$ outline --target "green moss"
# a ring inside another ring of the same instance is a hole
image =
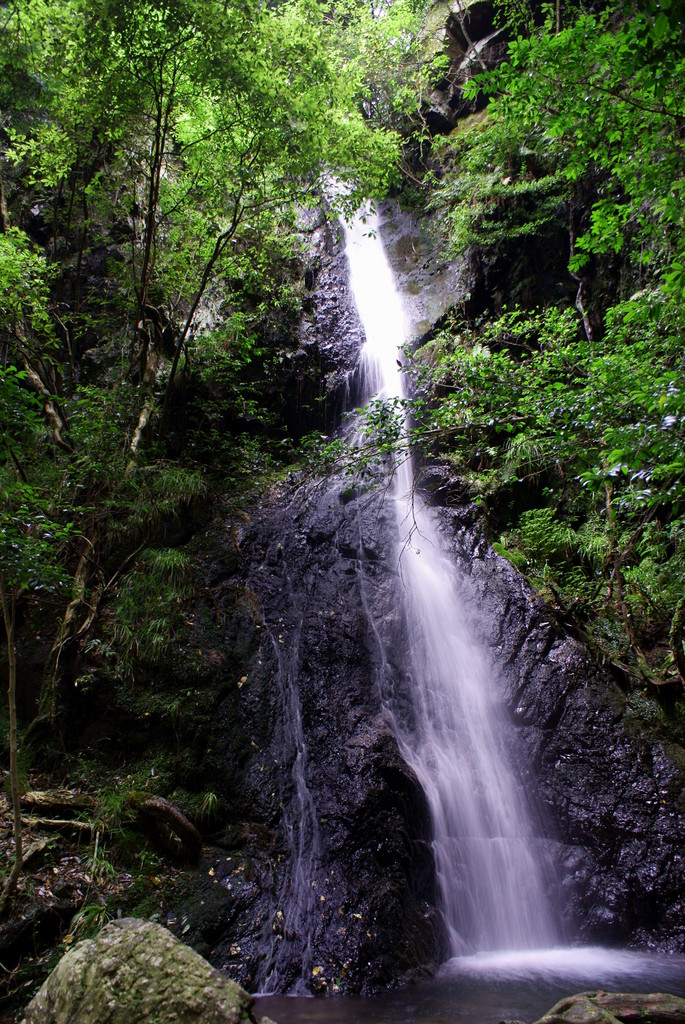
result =
[[[527,560],[524,552],[519,549],[510,549],[503,544],[498,542],[493,542],[492,547],[497,553],[508,560],[518,569],[523,572],[527,565]]]

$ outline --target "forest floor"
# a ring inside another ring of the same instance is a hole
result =
[[[32,810],[23,814],[24,867],[9,914],[0,926],[0,1024],[9,1024],[32,997],[49,972],[72,944],[95,933],[115,914],[125,913],[144,896],[149,896],[173,883],[179,870],[155,857],[146,862],[144,851],[140,850],[133,866],[111,863],[106,823],[82,812],[70,816]],[[0,795],[0,871],[5,878],[15,854],[11,805],[3,791]],[[32,791],[51,791],[51,779],[44,777],[29,779]]]
[[[54,966],[56,947],[65,950],[74,938],[70,925],[79,908],[102,901],[114,883],[94,879],[92,861],[93,846],[87,833],[76,825],[57,830],[32,822],[30,814],[24,818],[23,839],[25,863],[9,915],[0,930],[0,1014],[25,1003],[32,996],[38,981]],[[0,863],[3,875],[9,872],[15,851],[11,806],[4,791],[0,796]],[[48,779],[35,779],[31,782],[38,788],[49,788]],[[15,1020],[11,1016],[0,1016],[0,1021]]]

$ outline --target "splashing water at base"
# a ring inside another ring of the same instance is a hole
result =
[[[593,946],[579,947],[559,947],[521,951],[481,953],[451,959],[440,968],[439,977],[447,980],[468,979],[487,982],[534,982],[538,984],[555,984],[564,983],[569,986],[619,986],[625,982],[640,986],[646,983],[652,986],[669,985],[679,987],[685,986],[685,958],[666,954],[652,954]]]
[[[597,947],[530,950],[523,953],[485,953],[454,959],[443,965],[435,979],[404,989],[369,998],[348,997],[324,1000],[278,997],[258,1000],[257,1013],[267,1013],[282,1024],[460,1024],[491,1024],[502,1019],[535,1021],[560,999],[575,991],[598,989],[647,993],[661,990],[685,997],[685,957],[610,950]]]

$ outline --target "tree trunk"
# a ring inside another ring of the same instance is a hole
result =
[[[87,587],[91,572],[92,559],[87,547],[81,555],[77,567],[72,588],[72,597],[66,610],[47,661],[41,695],[41,710],[50,714],[50,721],[54,723],[56,715],[56,697],[58,688],[57,683],[59,673],[61,656],[64,649],[70,642],[76,633],[77,613],[84,604]],[[93,545],[89,545],[91,551]]]
[[[130,479],[135,475],[137,467],[140,446],[154,410],[155,402],[155,394],[151,392],[147,398],[140,413],[139,418],[130,446],[130,457],[125,470],[125,478]]]
[[[63,433],[67,428],[67,423],[64,415],[58,404],[53,400],[51,392],[24,354],[23,363],[23,368],[26,373],[28,382],[33,389],[43,400],[43,410],[46,423],[52,434],[54,442],[65,451],[71,454],[73,449],[70,443],[63,437]]]
[[[18,759],[16,689],[16,648],[15,644],[16,598],[13,588],[8,595],[4,574],[0,571],[0,597],[7,640],[8,662],[8,698],[9,722],[10,777],[15,849],[14,861],[0,898],[0,916],[2,916],[14,893],[23,866],[23,838],[18,771]]]
[[[583,301],[583,279],[577,274],[569,268],[569,274],[578,284],[575,302],[575,307],[581,316],[586,337],[589,344],[591,347],[594,340],[593,328]],[[571,210],[569,230],[570,252],[570,260],[575,254],[575,232],[573,224],[573,212]]]
[[[177,341],[173,360],[166,387],[159,429],[159,438],[163,440],[166,434],[170,409],[170,402],[180,358],[188,337],[196,311],[205,292],[215,265],[220,258],[237,229],[244,212],[241,205],[242,189],[234,205],[233,214],[230,224],[216,239],[213,251],[205,266],[196,294]]]
[[[48,791],[28,791],[21,796],[21,805],[33,811],[39,811],[45,814],[62,813],[78,813],[83,811],[92,810],[97,807],[97,800],[88,794],[66,790],[52,790]]]
[[[176,77],[174,73],[167,94],[162,83],[157,94],[157,105],[154,134],[151,144],[148,171],[149,179],[148,184],[147,207],[144,216],[144,238],[142,263],[138,282],[135,281],[135,263],[133,268],[134,274],[134,284],[138,306],[138,323],[144,325],[139,334],[140,345],[138,354],[139,370],[141,381],[145,382],[150,342],[150,337],[145,331],[146,309],[155,260],[159,211],[160,190],[171,116],[175,106]]]
[[[169,856],[182,863],[198,864],[202,849],[202,837],[196,828],[177,807],[162,797],[134,791],[127,799],[127,805],[138,812],[137,825],[155,840]]]
[[[683,642],[683,631],[685,628],[685,597],[681,597],[676,607],[672,621],[669,636],[670,645],[676,667],[682,684],[685,686],[685,650]]]
[[[468,17],[468,11],[463,7],[461,1],[457,0],[456,11],[464,37],[468,47],[466,56],[470,59],[474,59],[478,62],[483,72],[487,72],[487,67],[475,44],[471,38],[466,25]]]
[[[4,181],[2,173],[2,159],[0,156],[0,233],[6,233],[9,228],[9,220],[4,187]]]

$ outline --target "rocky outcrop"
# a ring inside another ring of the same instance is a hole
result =
[[[236,571],[217,589],[220,562],[213,564],[207,580],[220,601],[239,601],[252,612],[241,617],[243,650],[237,702],[232,694],[216,711],[217,724],[226,722],[226,733],[218,729],[214,740],[226,790],[243,794],[235,813],[247,819],[262,848],[252,847],[258,884],[250,889],[243,878],[236,891],[230,873],[222,871],[221,885],[235,906],[214,946],[212,961],[248,984],[266,990],[369,991],[434,968],[440,956],[442,933],[435,897],[427,808],[417,780],[402,759],[384,710],[384,686],[391,681],[402,687],[407,645],[398,591],[399,576],[383,493],[352,494],[340,483],[290,489],[266,505],[258,519],[242,531]],[[231,743],[244,730],[248,740],[240,752]],[[392,651],[392,664],[387,664],[383,648]],[[360,516],[364,524],[364,545],[360,541]]]
[[[425,214],[420,218],[393,202],[385,202],[379,206],[380,228],[384,246],[396,280],[397,287],[402,296],[408,340],[413,341],[434,329],[448,311],[466,301],[474,287],[472,268],[466,258],[451,258],[445,255],[447,247],[443,224],[438,216]]]
[[[402,599],[402,567],[394,546],[394,511],[382,490],[349,489],[344,482],[292,483],[273,494],[254,521],[235,531],[231,557],[225,549],[206,565],[207,583],[230,630],[225,635],[227,696],[215,707],[211,755],[223,799],[231,801],[235,820],[244,822],[238,838],[243,854],[213,858],[206,885],[192,914],[215,922],[204,936],[213,963],[253,989],[366,992],[432,971],[445,951],[436,896],[427,808],[416,779],[401,758],[385,709],[390,693],[396,713],[411,718],[408,644]],[[462,503],[460,484],[433,470],[434,495],[445,547],[452,555],[474,635],[489,650],[497,685],[510,712],[510,740],[520,774],[540,806],[539,841],[556,864],[556,884],[551,896],[568,937],[681,950],[685,946],[682,753],[630,726],[624,694],[577,640],[568,635],[514,567],[485,544],[471,505]],[[180,923],[195,927],[187,908]]]
[[[685,999],[665,993],[643,994],[593,991],[578,994],[561,1000],[544,1015],[536,1024],[619,1024],[648,1024],[682,1024],[685,1020]]]
[[[484,70],[498,65],[506,55],[508,42],[506,32],[499,23],[495,24],[495,7],[487,0],[438,0],[428,12],[423,38],[426,63],[437,54],[446,56],[449,60],[448,71],[432,83],[423,98],[425,121],[432,135],[445,135],[452,131],[460,119],[475,112],[479,104],[464,98],[461,88],[465,81]]]
[[[214,964],[251,989],[367,992],[433,971],[443,951],[442,923],[436,905],[427,805],[416,779],[403,761],[384,709],[388,691],[399,695],[406,686],[407,643],[394,538],[394,511],[386,506],[384,490],[360,490],[338,481],[290,481],[267,497],[252,522],[216,523],[206,536],[200,558],[204,592],[212,594],[211,624],[204,617],[202,647],[218,666],[218,697],[202,769],[238,827],[226,829],[186,903],[171,910],[170,925],[208,954]],[[312,256],[304,278],[307,291],[299,341],[303,353],[317,353],[326,381],[328,426],[338,424],[342,411],[358,403],[355,369],[364,337],[349,283],[342,229],[322,216],[311,220]],[[407,301],[407,314],[415,334],[438,319],[469,288],[463,264],[440,259],[440,225],[418,222],[392,204],[383,204],[384,229]]]
[[[269,497],[250,523],[217,524],[201,555],[204,589],[214,597],[213,621],[202,648],[222,666],[223,681],[203,765],[237,825],[220,838],[230,855],[216,851],[192,906],[178,911],[175,924],[205,946],[214,964],[247,986],[267,990],[368,991],[432,970],[444,950],[430,847],[427,808],[417,781],[403,762],[384,710],[389,692],[399,713],[410,715],[407,638],[401,599],[401,566],[394,547],[394,515],[381,489],[353,486],[342,480],[316,483],[291,480]],[[488,547],[460,483],[434,468],[432,485],[446,549],[451,552],[475,635],[489,650],[502,699],[510,709],[511,741],[520,772],[541,809],[538,837],[556,864],[556,886],[551,895],[569,937],[680,949],[685,946],[682,753],[630,725],[625,697],[612,678],[562,626],[513,566]],[[413,334],[467,294],[469,282],[462,266],[438,263],[439,246],[425,224],[419,231],[408,215],[386,206],[383,233],[408,301]],[[338,345],[341,331],[360,332],[337,249],[309,277],[314,308],[302,331],[318,348]]]
[[[67,952],[26,1009],[23,1024],[154,1024],[162,1020],[167,1024],[236,1024],[255,1020],[250,1011],[253,1001],[240,987],[215,970],[195,952],[185,946],[159,925],[130,918],[110,923],[95,939],[82,941]]]
[[[328,431],[338,426],[343,412],[355,404],[355,372],[363,339],[363,333],[353,296],[350,290],[342,226],[331,215],[326,205],[322,205],[321,210],[309,215],[307,223],[310,234],[310,257],[304,276],[305,292],[302,318],[299,329],[299,350],[294,356],[297,379],[306,385],[308,360],[313,353],[319,361],[321,369],[320,397],[324,403],[324,426]]]
[[[490,651],[513,726],[513,746],[530,788],[537,793],[546,813],[546,832],[557,840],[558,889],[554,896],[560,916],[565,917],[569,934],[588,940],[628,942],[643,946],[685,951],[685,787],[685,755],[681,747],[656,737],[630,714],[626,697],[612,676],[554,618],[545,602],[530,587],[522,575],[487,545],[474,522],[474,508],[464,505],[441,511],[443,533],[460,575],[464,603],[470,608],[474,634]]]

